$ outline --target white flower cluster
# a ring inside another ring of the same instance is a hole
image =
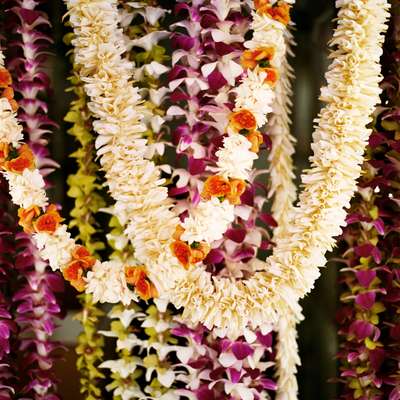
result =
[[[92,293],[94,302],[121,303],[128,306],[132,300],[136,301],[137,299],[133,291],[128,288],[126,281],[124,269],[124,264],[119,260],[113,260],[101,263],[97,261],[92,270],[87,273],[87,282],[86,293]]]
[[[223,147],[216,152],[216,156],[218,157],[216,172],[226,178],[230,178],[248,180],[252,169],[253,162],[257,157],[256,153],[250,150],[251,144],[244,135],[234,134],[223,138]]]
[[[18,124],[10,105],[9,101],[5,98],[0,98],[0,143],[10,143],[15,146],[23,139],[22,126]]]
[[[37,233],[33,235],[33,240],[42,258],[49,261],[49,265],[54,271],[69,263],[71,260],[71,254],[75,246],[75,241],[73,240],[65,225],[61,225],[56,230],[53,235],[45,232]]]
[[[41,207],[45,207],[48,203],[47,197],[44,189],[45,185],[43,178],[38,169],[33,170],[25,169],[22,174],[11,172],[6,172],[3,174],[9,183],[10,194],[13,202],[23,208],[28,208],[34,205]]]
[[[181,238],[189,243],[205,241],[209,243],[222,239],[223,235],[226,231],[234,219],[234,206],[227,200],[221,201],[214,197],[209,201],[202,201],[191,211],[190,216],[186,218],[182,224],[182,226],[185,230]],[[210,230],[210,221],[213,221],[212,228]]]

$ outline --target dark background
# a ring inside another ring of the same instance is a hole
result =
[[[297,175],[306,166],[309,153],[313,122],[319,110],[318,96],[327,64],[327,44],[333,29],[332,19],[335,15],[334,0],[297,0],[294,10],[293,18],[296,24],[295,38],[297,43],[295,60],[291,61],[295,69],[294,96],[293,133],[297,137],[296,170]],[[335,399],[336,395],[336,385],[327,381],[336,376],[336,365],[335,354],[337,350],[337,340],[334,316],[337,303],[337,291],[336,287],[337,267],[332,264],[322,271],[322,275],[311,295],[303,301],[305,320],[299,327],[299,340],[302,363],[298,376],[301,400]],[[67,126],[61,122],[68,109],[71,98],[70,94],[65,92],[68,86],[69,62],[65,54],[69,50],[63,43],[62,38],[66,31],[62,23],[65,8],[61,0],[48,1],[48,11],[53,25],[55,41],[54,48],[55,56],[50,60],[49,71],[52,76],[54,92],[50,106],[52,118],[61,124],[52,139],[53,155],[63,167],[52,177],[57,184],[54,188],[54,194],[58,202],[66,205],[65,210],[71,209],[71,200],[66,195],[66,179],[69,173],[73,172],[73,162],[67,158],[74,146],[71,137],[66,134]],[[69,334],[68,329],[62,327],[60,333],[72,350],[65,356],[66,360],[59,365],[59,373],[63,383],[60,391],[65,399],[79,399],[78,379],[74,365],[73,334]],[[71,309],[76,307],[72,290],[67,297],[67,306]]]

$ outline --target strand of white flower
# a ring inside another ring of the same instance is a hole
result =
[[[152,273],[152,265],[156,264],[161,271],[174,271],[173,276],[181,274],[182,269],[176,259],[172,256],[169,245],[173,232],[180,221],[171,210],[172,203],[168,198],[167,188],[162,186],[164,182],[157,167],[153,163],[145,158],[148,152],[147,141],[140,137],[146,128],[143,121],[146,110],[140,104],[141,100],[137,88],[133,88],[129,78],[134,66],[121,56],[126,50],[122,33],[118,26],[117,0],[94,0],[89,3],[84,0],[66,1],[69,12],[71,24],[76,36],[73,43],[77,63],[82,64],[81,79],[86,83],[85,89],[91,101],[89,107],[98,120],[94,122],[94,128],[98,135],[96,145],[111,193],[116,201],[115,211],[121,223],[127,226],[125,232],[130,239],[135,249],[136,258],[149,267],[151,278],[161,294],[163,286],[169,286],[170,280],[162,273]]]
[[[296,196],[295,176],[293,170],[293,159],[295,139],[291,134],[290,125],[290,116],[292,103],[291,99],[292,93],[291,80],[294,76],[292,68],[288,61],[288,56],[292,55],[291,48],[294,44],[294,39],[289,27],[285,32],[286,54],[282,59],[282,63],[279,69],[279,79],[275,88],[276,97],[273,106],[273,113],[269,121],[268,130],[272,143],[269,158],[270,165],[269,170],[270,186],[269,197],[273,199],[271,208],[272,214],[278,225],[274,230],[274,240],[284,233],[284,228],[288,212],[292,209]],[[277,390],[276,396],[277,400],[297,400],[298,387],[296,375],[297,367],[301,363],[298,351],[297,338],[296,317],[290,313],[281,317],[277,326],[277,338],[275,362],[276,362]]]
[[[327,104],[320,114],[314,137],[312,166],[302,178],[305,188],[301,194],[299,206],[288,216],[288,229],[284,237],[279,239],[272,255],[250,280],[233,283],[226,279],[214,279],[201,268],[190,268],[184,278],[176,282],[171,301],[178,307],[184,307],[183,317],[194,322],[203,322],[208,328],[217,327],[220,334],[228,334],[233,337],[239,335],[247,325],[255,327],[268,323],[276,324],[279,316],[291,311],[299,318],[301,312],[297,301],[310,291],[319,275],[319,268],[326,263],[325,252],[334,246],[334,239],[340,232],[345,220],[345,211],[356,188],[356,180],[360,174],[364,151],[370,131],[367,127],[375,105],[379,100],[380,89],[378,83],[381,78],[379,60],[386,25],[388,4],[386,0],[348,1],[341,0],[336,2],[340,8],[338,24],[331,44],[338,48],[331,52],[332,63],[326,75],[328,86],[322,89],[321,98]]]

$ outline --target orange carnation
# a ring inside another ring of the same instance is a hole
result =
[[[180,240],[177,240],[172,243],[170,247],[172,252],[174,255],[185,269],[189,269],[188,268],[190,264],[191,250],[190,246],[186,243]]]
[[[254,131],[245,137],[250,141],[251,145],[251,148],[249,149],[253,152],[258,153],[260,145],[263,143],[263,138],[262,134],[258,131]]]
[[[12,83],[12,79],[11,75],[8,70],[4,68],[0,68],[0,88],[5,88],[11,85]]]
[[[158,296],[158,293],[154,285],[147,279],[140,279],[135,286],[136,291],[141,298],[146,301],[150,299]]]
[[[90,253],[84,246],[78,245],[74,248],[74,249],[72,253],[72,257],[74,260],[78,260],[83,263],[82,264],[85,269],[89,269],[90,268],[94,265],[96,261],[94,257],[92,257]]]
[[[254,130],[256,127],[256,118],[249,110],[243,109],[242,110],[235,112],[232,113],[230,117],[230,124],[235,130],[239,132],[243,130],[248,131]]]
[[[241,60],[241,64],[243,68],[254,69],[258,66],[262,68],[268,67],[270,66],[269,62],[273,57],[275,53],[275,49],[272,47],[264,47],[251,50],[245,50],[242,55]]]
[[[128,266],[126,267],[125,268],[125,275],[127,283],[131,285],[136,285],[138,281],[148,276],[145,267],[143,266]]]
[[[6,170],[18,173],[22,173],[26,169],[31,169],[34,165],[34,156],[32,151],[26,143],[17,149],[18,156],[4,163],[4,167]]]
[[[141,298],[146,301],[153,297],[157,297],[158,293],[155,287],[148,278],[146,268],[143,266],[126,266],[125,269],[125,274],[127,283],[134,286],[136,291]]]
[[[236,205],[241,204],[240,197],[244,192],[246,188],[246,184],[245,181],[238,179],[233,179],[230,181],[230,185],[231,189],[229,194],[227,197],[231,204]]]
[[[83,262],[79,260],[73,260],[68,264],[66,268],[64,268],[62,272],[65,279],[70,282],[73,287],[79,291],[83,291],[85,289],[86,283],[83,278],[83,273],[85,266]]]
[[[280,1],[274,5],[270,5],[269,0],[254,0],[254,4],[257,12],[261,15],[265,15],[268,14],[271,18],[280,22],[286,25],[290,22],[290,7],[287,3]]]
[[[22,227],[24,231],[25,232],[30,234],[35,232],[33,225],[33,220],[40,215],[41,212],[38,206],[32,206],[26,209],[22,208],[18,209],[19,225]]]
[[[230,191],[230,186],[229,181],[222,177],[217,175],[217,176],[209,176],[205,182],[204,188],[201,194],[201,197],[206,200],[210,200],[213,197],[224,197],[228,195]]]
[[[36,220],[33,224],[33,226],[36,232],[41,232],[54,233],[58,227],[60,222],[63,220],[56,209],[56,205],[52,204],[47,209],[45,213]]]
[[[207,243],[203,242],[199,242],[201,243],[193,243],[190,247],[191,249],[190,264],[195,264],[204,260],[210,251],[210,247]]]

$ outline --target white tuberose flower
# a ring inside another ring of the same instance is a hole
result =
[[[221,239],[231,223],[234,219],[234,206],[229,201],[225,200],[221,202],[215,197],[208,201],[199,203],[197,207],[193,209],[190,216],[186,218],[182,225],[185,231],[182,235],[182,240],[189,242],[189,243],[205,241],[208,243]]]
[[[88,272],[87,279],[88,284],[86,290],[87,293],[93,293],[93,298],[94,302],[109,303],[116,303],[121,302],[126,305],[130,304],[131,300],[136,300],[136,297],[133,292],[128,288],[125,277],[124,266],[120,261],[115,260],[102,263],[96,262],[92,270]]]
[[[216,152],[218,159],[217,165],[218,167],[217,172],[226,178],[233,178],[247,180],[249,179],[249,174],[252,168],[253,162],[257,157],[256,153],[250,151],[251,144],[243,135],[237,134],[233,134],[224,138],[224,144],[222,148]]]

